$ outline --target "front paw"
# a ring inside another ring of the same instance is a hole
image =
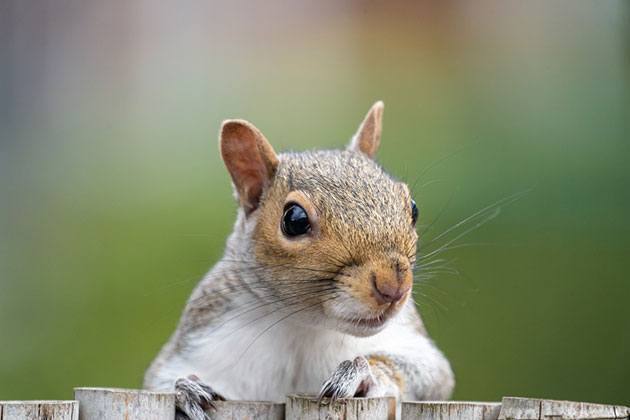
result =
[[[181,378],[177,380],[175,384],[176,414],[176,420],[210,420],[205,411],[213,407],[213,401],[224,400],[224,398],[218,394],[194,375],[191,375],[186,378]]]
[[[369,363],[365,357],[360,356],[351,361],[347,360],[342,362],[337,368],[332,375],[323,385],[318,397],[319,402],[325,397],[329,397],[332,403],[338,398],[362,397],[367,395],[370,390],[376,386],[376,380],[371,371]]]

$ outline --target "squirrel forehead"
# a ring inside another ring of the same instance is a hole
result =
[[[291,190],[302,190],[315,194],[319,192],[326,194],[334,192],[342,193],[347,192],[353,196],[362,195],[395,194],[400,195],[400,184],[384,171],[377,163],[360,153],[348,151],[325,151],[312,151],[297,153],[286,153],[279,156],[280,164],[276,175],[279,181],[283,183]]]
[[[275,180],[287,191],[299,190],[306,192],[320,209],[328,213],[340,213],[339,217],[383,217],[391,223],[400,219],[400,223],[407,223],[406,206],[402,205],[409,199],[406,187],[386,173],[380,166],[371,159],[359,153],[350,151],[313,151],[298,153],[288,153],[280,155],[280,162]],[[348,212],[348,208],[354,211]]]

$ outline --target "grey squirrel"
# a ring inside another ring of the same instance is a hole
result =
[[[375,102],[346,149],[277,154],[258,128],[243,120],[226,120],[220,130],[220,151],[233,183],[239,207],[233,233],[229,236],[223,258],[204,277],[189,298],[178,327],[145,374],[145,387],[152,390],[176,390],[177,418],[203,420],[214,400],[227,399],[284,401],[287,394],[305,393],[334,398],[395,395],[399,400],[448,399],[454,386],[454,378],[449,362],[432,342],[410,297],[418,236],[415,228],[418,212],[407,185],[392,178],[373,160],[381,141],[383,102]]]

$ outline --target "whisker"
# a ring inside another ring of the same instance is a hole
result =
[[[218,289],[210,289],[209,291],[213,295],[205,294],[195,299],[188,301],[189,305],[197,306],[205,300],[217,299],[235,294],[242,293],[243,291],[251,293],[256,301],[263,296],[253,292],[254,290],[261,291],[269,290],[273,291],[277,291],[279,286],[284,287],[288,286],[290,287],[304,285],[308,286],[317,285],[323,282],[334,281],[329,278],[315,278],[317,279],[297,280],[282,280],[276,279],[272,281],[275,284],[271,286],[270,281],[260,279],[253,281],[242,280],[237,284],[232,284],[224,288]],[[250,272],[250,275],[255,274]]]
[[[264,314],[259,317],[254,318],[244,323],[239,324],[238,326],[220,335],[216,342],[218,342],[227,338],[236,332],[264,318],[277,312],[276,311],[270,310]],[[300,304],[305,300],[298,299],[302,297],[297,295],[292,297],[296,301],[289,302],[284,304],[283,310]],[[330,288],[317,291],[317,293],[310,292],[310,297],[306,299],[309,299],[326,294],[336,290],[336,288]],[[236,319],[238,316],[233,318]]]
[[[304,308],[294,311],[282,317],[278,320],[273,323],[258,334],[254,338],[252,341],[246,348],[239,358],[240,360],[244,355],[259,338],[268,331],[276,326],[281,322],[294,315],[303,311],[322,304],[326,302],[336,298],[337,296],[335,293],[335,295],[325,300],[316,302],[315,304],[309,305]]]
[[[293,290],[286,295],[270,295],[278,298],[278,299],[260,304],[239,313],[229,318],[222,322],[210,331],[215,331],[229,322],[255,310],[268,306],[275,305],[279,303],[299,297],[304,293],[318,292],[323,291],[330,290],[334,290],[338,288],[334,286],[332,287],[324,288],[316,287],[304,288],[297,290]]]
[[[439,211],[437,216],[427,225],[423,228],[419,235],[422,239],[424,237],[443,216],[450,205],[455,195],[455,193],[453,193]]]
[[[511,195],[503,198],[477,211],[471,215],[465,218],[458,222],[454,225],[447,229],[436,237],[430,240],[426,245],[428,245],[440,239],[452,231],[458,228],[466,223],[471,220],[486,213],[486,212],[500,210],[499,206],[511,204],[522,197],[526,194],[532,190],[526,190]]]
[[[430,257],[438,254],[444,251],[451,245],[455,242],[468,234],[484,225],[491,220],[497,217],[501,213],[501,208],[496,208],[492,213],[470,228],[459,234],[454,238],[450,240],[440,247],[433,251],[427,254],[420,257],[420,261]]]

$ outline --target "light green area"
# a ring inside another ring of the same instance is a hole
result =
[[[353,30],[344,19],[313,27],[262,49],[257,45],[211,49],[207,58],[198,59],[200,52],[172,47],[165,56],[141,56],[142,70],[128,80],[80,64],[62,86],[49,88],[49,105],[42,114],[17,115],[0,148],[0,399],[69,398],[73,385],[139,387],[144,370],[174,328],[183,304],[196,282],[220,256],[235,213],[228,177],[218,156],[216,135],[221,119],[234,116],[252,119],[279,150],[343,146],[374,99],[385,100],[385,130],[379,159],[388,170],[414,185],[423,225],[439,218],[422,240],[426,242],[475,211],[512,194],[530,189],[521,199],[503,208],[500,215],[456,243],[468,245],[444,253],[461,275],[438,275],[417,288],[416,298],[433,336],[452,362],[458,378],[456,399],[495,400],[506,394],[630,404],[630,325],[627,308],[630,291],[630,72],[627,9],[616,3],[570,3],[562,10],[540,11],[499,23],[496,28],[472,23],[457,30],[420,29],[412,23],[371,25]]]

